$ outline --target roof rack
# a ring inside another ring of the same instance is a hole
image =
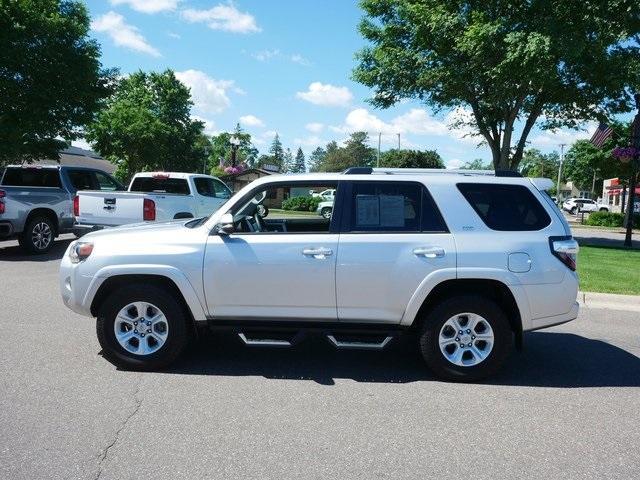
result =
[[[523,177],[519,172],[507,170],[477,170],[455,169],[411,168],[383,168],[361,167],[350,167],[342,173],[346,175],[390,174],[455,174],[471,176],[484,176],[507,177]]]

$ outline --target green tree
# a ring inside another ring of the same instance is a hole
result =
[[[577,188],[591,191],[595,174],[596,184],[595,188],[596,192],[601,191],[602,179],[617,177],[625,180],[630,177],[631,169],[629,164],[622,164],[612,156],[612,150],[619,145],[626,145],[630,137],[631,127],[630,123],[613,123],[612,127],[614,131],[613,137],[607,140],[601,148],[597,147],[587,140],[579,140],[572,145],[565,156],[565,162],[563,166],[563,176],[572,181]]]
[[[293,156],[291,151],[288,147],[284,153],[281,172],[284,173],[293,173],[294,161]]]
[[[129,178],[137,171],[166,170],[191,172],[203,169],[206,142],[203,138],[204,123],[190,119],[190,111],[192,104],[189,91],[175,76],[173,71],[167,70],[162,73],[147,73],[140,71],[120,80],[113,95],[106,102],[105,108],[97,115],[96,120],[87,127],[86,138],[99,151],[111,161],[118,165],[118,176],[123,179]]]
[[[380,164],[382,167],[405,168],[445,168],[444,162],[439,154],[434,150],[421,151],[413,150],[400,150],[394,149],[382,152]]]
[[[493,167],[491,163],[485,163],[483,159],[478,158],[467,162],[460,167],[461,169],[470,170],[492,170]]]
[[[294,164],[292,169],[292,173],[305,173],[306,171],[305,156],[301,148],[299,147],[296,153]]]
[[[0,164],[19,161],[30,161],[43,158],[59,158],[58,150],[67,146],[60,138],[71,140],[81,135],[81,128],[90,121],[100,106],[100,100],[109,95],[117,71],[103,69],[99,60],[100,48],[96,41],[88,37],[90,20],[84,2],[64,0],[3,0],[0,5]]]
[[[354,166],[372,166],[375,161],[375,150],[368,145],[368,134],[365,132],[354,132],[346,142],[344,147],[339,147],[335,141],[331,142],[327,145],[326,152],[321,162],[317,163],[314,167],[316,171],[325,172],[338,172]]]
[[[284,149],[280,140],[278,133],[276,133],[273,140],[269,150],[270,158],[270,163],[274,165],[280,169],[280,171],[284,172]]]
[[[317,148],[313,150],[309,158],[308,166],[310,172],[314,172],[318,171],[317,166],[322,164],[326,155],[326,151],[321,147],[317,147]]]
[[[465,122],[484,138],[492,153],[493,166],[497,169],[516,169],[521,161],[529,134],[536,123],[542,128],[575,127],[579,122],[632,110],[631,90],[640,86],[640,46],[638,41],[640,4],[637,0],[542,0],[536,1],[490,0],[486,1],[414,0],[362,0],[361,5],[366,15],[360,26],[360,32],[371,44],[356,54],[359,62],[353,74],[356,80],[374,89],[373,105],[386,108],[405,98],[418,98],[436,110],[467,109],[473,113],[473,120]]]
[[[520,172],[523,176],[532,177],[557,178],[560,160],[558,153],[554,152],[547,154],[541,153],[538,149],[530,148],[524,152],[523,158],[520,167]]]
[[[212,137],[209,159],[210,164],[216,173],[225,166],[231,165],[231,137],[237,137],[240,141],[236,154],[236,165],[244,164],[251,168],[257,164],[258,151],[253,144],[251,135],[242,129],[239,122],[233,132],[223,132]]]

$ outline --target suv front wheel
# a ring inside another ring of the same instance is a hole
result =
[[[429,313],[423,324],[419,340],[421,352],[428,367],[440,378],[452,381],[476,381],[491,375],[499,369],[509,355],[513,342],[513,335],[503,310],[493,300],[473,295],[461,295],[444,300]]]
[[[96,326],[98,339],[103,351],[103,356],[119,368],[135,370],[153,370],[165,368],[180,355],[189,340],[189,333],[186,316],[180,304],[169,291],[154,285],[135,284],[117,289],[107,297],[99,311]]]

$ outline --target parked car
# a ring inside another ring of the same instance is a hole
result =
[[[581,212],[609,211],[609,205],[599,203],[591,199],[581,198],[569,198],[563,203],[562,208],[566,211],[575,214]]]
[[[0,178],[0,240],[17,238],[22,248],[33,254],[46,253],[52,247],[55,236],[71,231],[73,226],[73,199],[76,192],[85,189],[108,191],[112,192],[125,189],[120,183],[105,172],[91,168],[62,166],[7,166]]]
[[[76,218],[74,229],[79,234],[108,227],[151,221],[159,222],[169,220],[193,218],[207,216],[214,212],[231,197],[231,191],[220,179],[207,175],[173,172],[147,172],[134,175],[126,192],[108,193],[100,191],[81,191],[74,201],[74,214]]]
[[[320,202],[315,212],[324,218],[329,219],[331,218],[333,209],[334,201],[332,200],[333,201],[328,201]]]
[[[335,199],[335,195],[336,191],[335,189],[327,189],[317,193],[312,190],[311,193],[312,197],[317,197],[321,198],[326,201],[331,201],[332,203]]]
[[[341,174],[272,175],[252,182],[209,218],[119,228],[92,233],[70,245],[60,265],[60,285],[63,301],[72,310],[97,320],[97,334],[105,358],[122,368],[148,370],[165,368],[181,354],[200,327],[233,330],[247,346],[290,347],[309,334],[323,335],[335,348],[381,350],[402,334],[415,340],[429,368],[440,378],[462,381],[477,380],[493,373],[507,361],[512,345],[522,346],[523,332],[568,322],[578,315],[576,260],[578,246],[562,213],[542,191],[554,186],[551,180],[451,171],[356,168]],[[335,208],[330,219],[305,216],[297,217],[261,216],[259,206],[285,197],[282,193],[299,188],[336,188]]]

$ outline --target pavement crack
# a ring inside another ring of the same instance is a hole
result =
[[[134,407],[127,417],[125,418],[117,429],[112,439],[101,451],[98,456],[98,470],[94,480],[99,480],[103,472],[103,463],[106,461],[110,451],[120,439],[120,435],[130,421],[138,412],[142,404],[142,400],[139,396],[140,390],[140,380],[138,380],[134,394],[133,392]]]

